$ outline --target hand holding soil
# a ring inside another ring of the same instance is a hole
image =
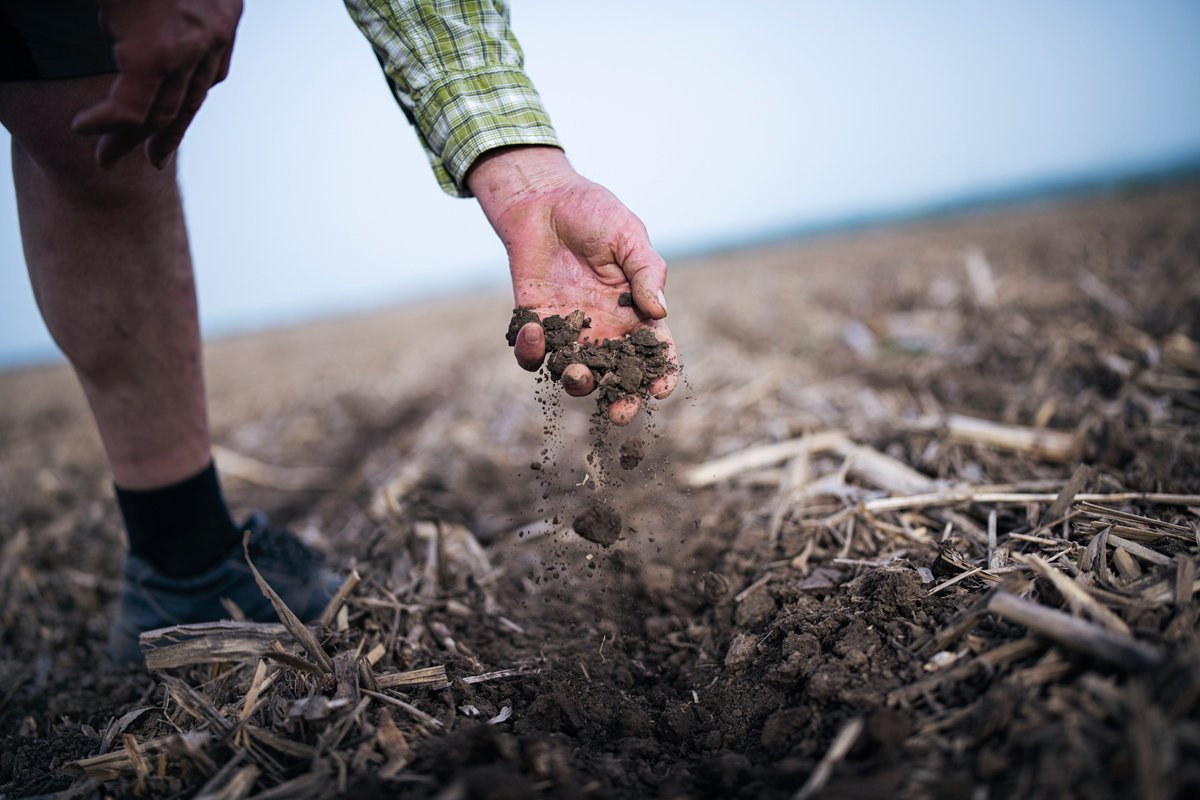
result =
[[[514,309],[506,336],[509,345],[519,349],[531,339],[523,339],[532,333],[542,354],[534,368],[544,359],[548,373],[553,380],[562,382],[568,393],[579,396],[598,390],[597,403],[600,411],[616,424],[623,425],[633,419],[644,396],[664,397],[670,390],[656,394],[656,389],[669,382],[672,387],[677,378],[678,369],[671,343],[659,340],[651,327],[638,327],[625,337],[599,339],[588,336],[592,321],[579,308],[564,316],[555,314],[543,319],[532,309],[523,306]],[[622,464],[627,470],[640,461],[640,449],[635,457],[622,455]]]
[[[662,399],[671,393],[679,376],[674,342],[664,320],[667,312],[663,295],[667,265],[652,247],[642,222],[606,189],[576,174],[560,151],[552,148],[514,148],[484,155],[473,168],[467,180],[508,252],[516,305],[533,313],[509,336],[519,365],[528,370],[537,370],[552,352],[574,342],[559,341],[572,326],[581,342],[597,345],[603,342],[663,343],[660,359],[667,365],[645,384],[616,393],[613,383],[601,386],[604,373],[573,359],[550,371],[571,396],[585,396],[600,387],[604,393],[601,402],[615,424],[629,423],[640,407],[642,393]],[[551,332],[548,325],[555,317],[571,324]],[[634,385],[628,373],[623,383]],[[581,312],[582,320],[572,317],[573,312]]]

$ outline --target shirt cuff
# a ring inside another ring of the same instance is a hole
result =
[[[503,66],[468,72],[458,72],[430,85],[415,100],[415,117],[422,141],[440,185],[449,194],[460,197],[472,196],[464,181],[467,172],[476,159],[486,151],[512,145],[540,145],[562,147],[537,92],[528,76],[519,68]]]

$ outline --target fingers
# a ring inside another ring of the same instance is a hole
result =
[[[79,134],[88,135],[111,133],[116,130],[139,128],[144,125],[159,91],[162,80],[161,76],[143,72],[121,72],[113,82],[108,96],[99,103],[77,114],[72,123],[72,130]]]
[[[540,367],[545,356],[545,344],[544,333],[541,325],[535,322],[528,322],[520,330],[513,350],[518,363],[524,370],[535,371]]]
[[[169,74],[161,83],[155,100],[145,120],[145,127],[150,130],[158,130],[169,124],[178,116],[186,98],[198,69],[176,71]]]
[[[622,268],[631,286],[635,305],[641,312],[652,319],[663,319],[667,314],[666,301],[663,293],[667,275],[667,267],[665,261],[653,250],[648,241],[633,250],[623,263]]]
[[[106,100],[77,114],[72,124],[73,131],[85,135],[101,135],[96,150],[97,162],[106,169],[146,142],[146,156],[156,168],[163,169],[179,145],[212,86],[221,81],[228,72],[233,48],[229,47],[207,55],[194,69],[184,68],[165,74],[143,71],[126,71],[119,73]]]
[[[231,33],[230,40],[221,57],[216,75],[212,85],[223,82],[227,77],[229,73],[233,54],[235,33]]]
[[[628,395],[613,402],[610,406],[608,412],[610,420],[615,424],[619,426],[625,426],[634,419],[640,409],[641,401],[639,397],[635,395]]]
[[[106,99],[77,115],[73,121],[72,128],[75,132],[86,135],[101,134],[96,149],[96,158],[101,167],[107,168],[134,149],[146,136],[146,122],[163,81],[157,76],[142,73],[122,72],[115,80]]]
[[[672,368],[666,373],[655,379],[648,388],[651,396],[660,400],[669,396],[674,390],[678,382],[680,372],[678,364],[678,355],[675,344],[671,335],[665,324],[660,324],[655,327],[655,332],[660,341],[665,341],[668,346],[664,356],[672,364]]]
[[[169,158],[179,146],[187,130],[206,98],[209,89],[215,84],[217,75],[224,60],[224,53],[216,53],[206,58],[193,74],[185,96],[169,123],[146,141],[146,154],[148,159],[156,168],[161,169],[169,162]]]
[[[562,373],[561,380],[567,394],[578,397],[585,396],[595,390],[595,382],[591,370],[584,364],[569,364]]]

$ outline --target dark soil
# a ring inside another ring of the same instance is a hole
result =
[[[607,547],[614,543],[620,536],[622,526],[621,515],[613,509],[600,502],[593,502],[586,510],[575,518],[572,523],[573,530],[585,539]]]
[[[645,457],[645,446],[642,440],[637,437],[633,437],[622,443],[619,450],[619,463],[622,469],[627,470],[631,470],[637,467]]]
[[[1050,501],[975,501],[871,511],[867,504],[898,495],[861,476],[852,455],[818,452],[760,465],[708,486],[690,486],[684,467],[820,431],[843,430],[861,455],[867,448],[947,485],[1054,496],[1079,466],[950,438],[932,420],[955,413],[1079,434],[1090,473],[1084,492],[1200,492],[1200,186],[1175,187],[861,236],[853,241],[725,255],[711,268],[673,273],[673,308],[691,309],[672,325],[698,390],[639,418],[625,443],[543,378],[535,407],[526,375],[480,369],[478,353],[505,355],[487,316],[463,313],[454,334],[392,380],[406,326],[315,337],[286,346],[276,339],[242,366],[212,359],[218,440],[268,463],[327,465],[308,487],[287,471],[224,472],[237,507],[263,507],[302,533],[322,532],[335,562],[363,575],[341,619],[317,632],[337,671],[322,675],[307,652],[283,640],[284,654],[149,673],[113,669],[102,651],[123,553],[118,515],[82,400],[73,404],[47,375],[0,378],[0,799],[70,790],[82,798],[219,796],[457,798],[791,798],[817,775],[810,797],[1190,798],[1200,795],[1200,603],[1196,590],[1198,507],[1133,499],[1099,503],[1126,514],[1115,519],[1075,502],[1063,519],[1040,525]],[[1095,659],[981,610],[995,591],[1012,591],[1049,609],[1076,614],[1057,586],[1016,562],[1034,554],[1051,564],[1164,661],[1139,673]],[[622,387],[621,360],[661,354],[660,345],[623,340],[608,348],[597,374]],[[450,685],[373,690],[380,675],[444,664]],[[585,319],[546,319],[547,340],[578,359],[601,357],[574,346]],[[997,287],[994,303],[966,277],[962,255],[974,246],[988,257]],[[377,346],[343,378],[360,382],[352,398],[324,395],[324,374]],[[163,749],[87,775],[73,761],[105,752],[129,754],[158,741]],[[231,404],[249,384],[276,391],[259,406]],[[271,684],[251,710],[245,704],[260,663]],[[839,760],[818,768],[844,733],[854,733]],[[795,300],[788,314],[755,313],[783,296]],[[1135,543],[1120,559],[1113,534]],[[294,351],[297,376],[281,370]]]
[[[552,379],[557,382],[568,365],[579,363],[589,368],[595,381],[597,403],[601,411],[605,411],[614,401],[629,395],[648,397],[651,383],[675,367],[666,357],[667,343],[659,341],[649,328],[638,328],[623,338],[596,342],[578,342],[580,334],[590,326],[590,320],[578,309],[567,316],[553,315],[543,320],[530,308],[518,307],[513,312],[506,336],[509,346],[515,346],[517,333],[528,322],[541,322],[545,333],[546,347],[545,368]]]

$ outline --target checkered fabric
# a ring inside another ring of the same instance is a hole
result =
[[[472,196],[464,181],[467,170],[482,153],[503,146],[522,144],[560,145],[535,88],[523,69],[523,53],[510,28],[508,7],[504,0],[344,0],[350,15],[372,44],[402,109],[416,130],[441,187],[452,196]]]

